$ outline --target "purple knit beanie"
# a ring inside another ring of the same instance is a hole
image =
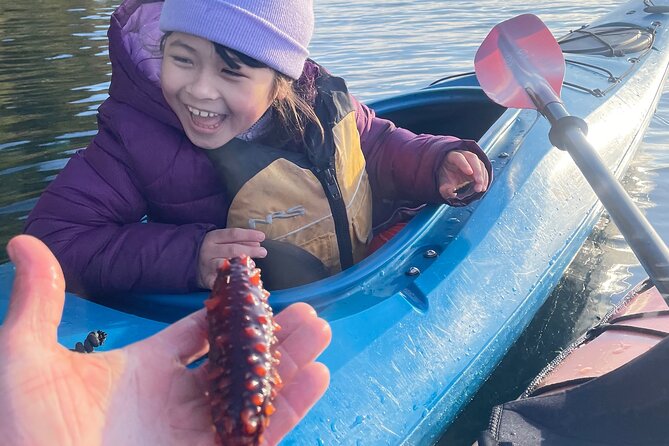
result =
[[[160,29],[164,32],[173,31],[191,34],[218,43],[247,55],[294,79],[298,79],[302,72],[304,63],[308,55],[307,47],[312,36],[314,24],[312,0],[165,0],[160,19]]]

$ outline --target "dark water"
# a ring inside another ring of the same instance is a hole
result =
[[[95,110],[106,96],[110,68],[108,64],[106,30],[113,2],[36,1],[26,2],[2,2],[0,4],[0,116],[0,243],[4,246],[11,236],[21,231],[23,221],[42,191],[64,165],[75,149],[86,145],[91,136],[96,133]],[[0,261],[7,260],[3,249]]]
[[[4,245],[10,237],[21,231],[23,221],[42,191],[77,148],[84,147],[95,133],[95,109],[105,99],[109,80],[106,33],[109,17],[118,1],[102,0],[33,0],[29,2],[0,1],[0,244]],[[317,29],[311,48],[313,58],[348,80],[351,91],[364,101],[419,88],[442,76],[472,70],[472,59],[478,45],[493,24],[521,13],[532,12],[540,16],[558,36],[604,13],[619,1],[559,0],[544,2],[481,0],[474,2],[422,1],[316,0]],[[605,215],[534,322],[475,399],[438,444],[469,445],[478,430],[484,428],[491,405],[516,397],[537,371],[563,347],[590,326],[645,275],[617,231]],[[669,155],[665,147],[669,140],[669,95],[665,94],[641,149],[625,179],[625,186],[665,240],[669,240]],[[3,250],[0,254],[0,262],[7,260]]]

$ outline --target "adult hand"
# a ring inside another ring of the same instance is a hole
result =
[[[252,258],[264,258],[267,254],[266,249],[260,246],[260,242],[264,241],[265,235],[260,231],[250,229],[234,228],[227,228],[208,232],[205,236],[199,251],[198,266],[198,284],[201,288],[212,289],[217,274],[217,270],[219,265],[223,259],[246,255]]]
[[[488,173],[484,164],[475,153],[467,151],[455,150],[448,153],[443,162],[438,175],[440,195],[445,199],[455,198],[459,196],[458,189],[471,184],[471,190],[475,193],[484,192],[487,188],[489,180]]]
[[[64,304],[64,282],[60,266],[45,245],[31,236],[18,236],[10,241],[7,250],[16,267],[16,275],[6,319],[0,329],[0,427],[3,445],[184,445],[214,445],[214,435],[208,400],[204,397],[206,368],[188,369],[186,365],[208,352],[205,313],[201,310],[179,321],[152,337],[118,350],[88,354],[72,352],[57,343],[57,331]],[[312,361],[328,345],[331,336],[330,327],[306,304],[295,304],[278,314],[276,320],[284,328],[277,333],[282,358],[279,370],[284,383],[275,400],[276,411],[264,436],[266,444],[275,445],[304,415],[325,391],[330,374],[324,365]]]

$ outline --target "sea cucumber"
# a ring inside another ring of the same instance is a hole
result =
[[[212,419],[217,432],[217,441],[223,445],[259,445],[262,440],[262,435],[269,422],[269,417],[275,410],[272,401],[281,385],[281,380],[278,374],[279,353],[276,349],[277,339],[274,333],[281,328],[273,321],[273,312],[267,301],[269,294],[262,286],[260,271],[249,257],[244,256],[222,261],[211,295],[204,303],[207,310],[208,334],[210,346],[208,368],[209,389],[207,393],[211,407]]]

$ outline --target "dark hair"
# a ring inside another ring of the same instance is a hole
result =
[[[273,69],[266,64],[245,54],[215,42],[212,42],[219,57],[232,69],[238,69],[242,67],[237,61],[252,68],[269,68],[275,72],[275,76],[272,94],[274,96],[281,94],[283,98],[274,100],[272,106],[278,115],[278,119],[271,133],[271,137],[276,145],[277,140],[281,145],[291,142],[305,144],[305,134],[308,124],[313,124],[322,142],[324,138],[324,130],[314,110],[313,103],[315,96],[315,87],[313,79],[295,81],[286,75]],[[160,50],[163,54],[166,41],[172,31],[163,34],[160,43]]]
[[[274,130],[272,137],[282,145],[289,143],[308,145],[305,136],[308,127],[312,127],[317,134],[316,142],[320,145],[324,140],[324,130],[320,121],[315,112],[313,104],[316,94],[315,85],[311,82],[303,82],[303,78],[296,81],[281,73],[277,72],[274,83],[274,95],[283,91],[283,98],[274,100],[273,107],[279,118]]]

